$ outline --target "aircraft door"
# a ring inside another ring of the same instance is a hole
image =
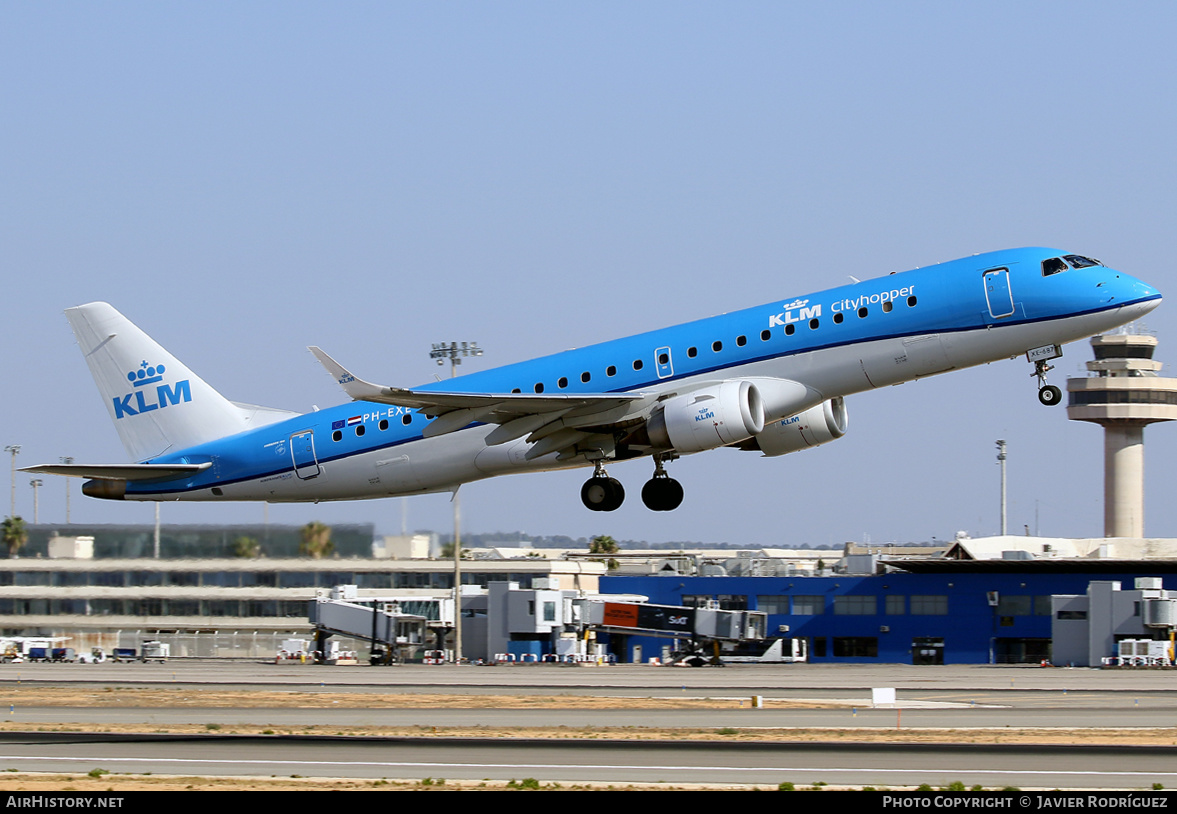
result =
[[[996,319],[1012,315],[1015,311],[1009,280],[1009,271],[1005,267],[984,272],[984,281],[986,298],[990,316]]]
[[[671,349],[668,347],[661,347],[655,350],[656,371],[659,379],[664,379],[673,376],[673,364],[671,356]]]
[[[290,436],[290,447],[295,474],[301,479],[306,480],[316,477],[320,474],[320,469],[315,452],[312,429],[297,433]]]

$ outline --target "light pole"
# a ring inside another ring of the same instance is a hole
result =
[[[40,479],[35,478],[30,480],[30,486],[32,487],[34,496],[34,525],[39,524],[39,496],[38,489],[44,482]]]
[[[65,485],[65,502],[66,524],[71,524],[70,513],[70,478],[63,478]],[[75,462],[74,456],[62,456],[58,458],[62,464],[69,465]]]
[[[15,508],[16,496],[15,480],[16,464],[16,457],[19,453],[21,449],[21,445],[9,445],[4,448],[5,452],[11,453],[12,460],[11,469],[11,500],[10,517],[15,518],[16,516]]]
[[[460,546],[460,510],[458,487],[455,487],[453,498],[454,532],[453,545],[454,567],[454,653],[453,660],[456,665],[461,663],[461,581]],[[456,366],[460,364],[463,357],[482,356],[483,352],[476,342],[444,342],[433,344],[430,356],[440,367],[448,359],[451,365],[451,378],[456,377]]]
[[[997,457],[1000,467],[1001,500],[1000,507],[1000,533],[1003,537],[1007,532],[1007,512],[1006,489],[1006,440],[997,440],[996,444],[998,452]]]

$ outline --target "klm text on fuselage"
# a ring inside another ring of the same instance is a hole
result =
[[[820,303],[810,306],[808,299],[798,299],[783,305],[783,311],[769,317],[768,328],[777,327],[818,318],[822,316],[822,307]],[[889,290],[867,295],[861,295],[855,298],[838,300],[830,304],[832,312],[854,311],[860,308],[913,295],[914,286],[907,286],[902,288]]]

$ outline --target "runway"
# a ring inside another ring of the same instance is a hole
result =
[[[187,707],[176,709],[125,707],[69,708],[55,707],[18,707],[2,716],[9,730],[19,723],[92,724],[142,724],[147,727],[167,724],[236,725],[344,727],[372,726],[383,727],[539,728],[543,727],[596,728],[771,729],[806,728],[855,730],[876,729],[1000,729],[1005,728],[1064,729],[1177,727],[1177,710],[1170,705],[1116,709],[1079,705],[1063,708],[985,708],[966,706],[928,709],[907,707],[863,708],[827,709],[771,709],[772,699],[767,699],[768,708],[716,709],[577,709],[572,699],[568,707],[535,709],[393,709],[357,708],[321,709],[257,708],[240,709]]]
[[[159,665],[8,665],[0,669],[0,688],[69,687],[86,690],[150,687],[310,692],[322,697],[320,708],[250,707],[39,706],[10,708],[0,736],[0,770],[88,772],[92,769],[155,774],[394,778],[437,777],[504,780],[532,777],[545,781],[758,784],[796,783],[909,788],[958,782],[987,787],[1141,789],[1177,786],[1177,746],[1105,747],[935,743],[893,744],[833,743],[867,730],[931,731],[935,740],[949,741],[948,730],[1013,731],[1023,727],[1079,730],[1168,727],[1177,735],[1177,700],[1172,673],[989,667],[763,666],[692,670],[640,667],[593,668],[353,667],[202,662]],[[550,740],[272,736],[234,736],[221,730],[246,725],[289,728],[313,726],[321,733],[333,727],[485,727],[489,734],[512,728],[566,727],[566,739]],[[343,692],[373,695],[416,693],[559,698],[555,708],[331,708],[331,696]],[[612,734],[647,728],[751,732],[772,729],[772,743],[618,741]],[[30,732],[38,723],[78,726],[141,725],[143,730],[178,723],[207,725],[214,734],[190,736],[108,736]],[[744,706],[682,709],[585,709],[577,704],[600,694],[646,699],[685,697],[735,699]],[[830,729],[830,743],[789,743],[789,728]],[[871,688],[895,687],[897,704],[871,708]],[[829,709],[774,708],[772,704],[805,699],[840,705]],[[752,708],[752,695],[764,697],[764,708]]]
[[[558,783],[776,784],[893,787],[914,788],[923,782],[939,788],[954,782],[991,788],[1146,789],[1156,782],[1170,789],[1177,784],[1177,769],[1171,749],[1085,747],[819,744],[657,743],[626,741],[553,741],[385,739],[301,737],[149,736],[92,738],[40,734],[0,736],[0,770],[85,773],[97,767],[110,772],[210,776],[278,776],[416,779],[433,778],[506,781],[528,777]]]

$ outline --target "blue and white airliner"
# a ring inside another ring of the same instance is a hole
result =
[[[98,498],[157,501],[315,501],[373,498],[455,490],[466,482],[507,474],[586,466],[595,470],[580,492],[585,507],[595,511],[615,511],[626,497],[622,484],[605,472],[609,464],[635,458],[651,458],[654,472],[640,493],[649,510],[672,511],[683,501],[683,487],[666,473],[665,464],[684,455],[726,446],[776,456],[820,445],[843,436],[847,428],[846,395],[1024,354],[1034,366],[1042,404],[1058,404],[1062,393],[1045,378],[1062,346],[1140,318],[1161,303],[1159,290],[1086,256],[1045,248],[1023,248],[979,255],[809,294],[788,291],[768,304],[408,389],[364,382],[317,347],[309,348],[353,402],[304,415],[228,401],[107,303],[93,303],[65,311],[132,464],[40,465],[22,471],[85,477],[84,494]]]

